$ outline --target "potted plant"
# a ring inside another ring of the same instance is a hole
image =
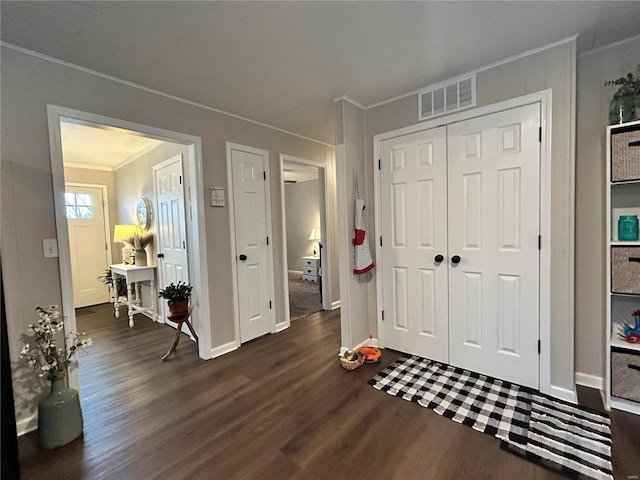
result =
[[[115,285],[114,284],[114,280],[111,269],[105,269],[105,273],[97,278],[104,284],[116,292],[116,298],[121,297],[127,297],[127,286],[125,278],[121,276],[116,276]]]
[[[28,365],[35,367],[41,376],[45,376],[51,383],[49,395],[38,403],[38,436],[41,447],[51,449],[65,445],[82,434],[83,424],[81,408],[77,391],[66,387],[64,379],[68,367],[77,353],[92,344],[91,338],[85,338],[84,333],[70,332],[63,338],[64,320],[57,306],[53,305],[45,308],[37,307],[39,321],[29,325],[26,334],[29,343],[24,343],[19,356],[28,359]],[[61,340],[60,345],[56,343]]]
[[[187,312],[192,289],[193,287],[189,284],[180,281],[176,284],[172,283],[159,291],[158,296],[168,301],[169,309],[172,315]]]
[[[605,86],[619,86],[610,103],[610,109],[609,122],[611,125],[619,123],[623,123],[639,117],[640,113],[640,64],[638,64],[634,72],[630,72],[625,76],[605,82]]]

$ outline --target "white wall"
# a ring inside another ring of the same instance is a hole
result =
[[[268,150],[270,154],[270,179],[274,252],[282,252],[282,227],[280,195],[279,153],[321,162],[333,173],[334,148],[190,104],[185,103],[6,47],[1,48],[1,115],[2,129],[1,146],[1,251],[17,420],[21,430],[27,422],[33,424],[38,398],[42,395],[43,386],[19,358],[21,334],[34,319],[36,306],[61,302],[61,286],[57,258],[43,258],[42,239],[56,237],[47,117],[47,103],[200,137],[202,141],[203,183],[206,196],[210,185],[226,185],[226,141]],[[234,341],[234,322],[232,302],[230,229],[228,208],[209,208],[208,198],[203,198],[208,264],[203,266],[209,275],[212,340],[215,347]],[[275,306],[279,322],[284,321],[283,261],[274,253]],[[329,177],[328,197],[335,197],[334,177]],[[334,235],[327,238],[331,250],[336,243]],[[337,289],[333,289],[332,301],[338,300]],[[337,272],[337,258],[333,266]]]
[[[319,256],[318,242],[312,241],[308,239],[313,228],[320,228],[320,213],[319,180],[311,180],[292,184],[285,184],[286,229],[287,233],[287,261],[289,270],[303,271],[302,257],[313,254],[314,249]]]

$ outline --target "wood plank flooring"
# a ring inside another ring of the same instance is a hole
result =
[[[35,431],[18,439],[22,479],[133,479],[357,479],[554,479],[563,477],[499,449],[499,440],[448,420],[424,408],[375,390],[366,382],[400,355],[393,351],[384,351],[381,363],[349,372],[340,367],[337,356],[340,342],[339,311],[317,313],[293,324],[289,330],[252,341],[234,352],[207,362],[198,359],[196,345],[184,336],[173,355],[165,362],[159,361],[170,345],[175,331],[138,315],[133,330],[128,328],[126,319],[115,320],[109,304],[79,311],[78,328],[87,332],[95,342],[80,360],[84,435],[69,445],[53,451],[39,450]],[[640,474],[640,417],[615,412],[613,416],[615,478],[626,479]],[[585,391],[586,403],[597,404],[597,392]]]

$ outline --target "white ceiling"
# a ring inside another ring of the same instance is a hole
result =
[[[138,156],[160,145],[163,141],[147,138],[126,130],[64,122],[60,123],[63,156],[63,160],[66,166],[81,166],[85,168],[98,168],[108,170],[113,170],[133,160]]]
[[[368,106],[537,47],[578,34],[578,53],[640,34],[640,1],[573,1],[451,2],[447,1],[387,2],[301,2],[66,1],[1,1],[0,8],[2,41],[155,89],[331,144],[334,140],[332,100],[345,95]]]
[[[295,182],[295,183],[308,181],[318,179],[318,168],[297,163],[284,161],[283,164],[283,174],[285,182]]]

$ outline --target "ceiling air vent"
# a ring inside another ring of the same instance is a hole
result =
[[[419,109],[419,121],[465,109],[476,105],[475,75],[451,80],[426,88],[418,93]]]

